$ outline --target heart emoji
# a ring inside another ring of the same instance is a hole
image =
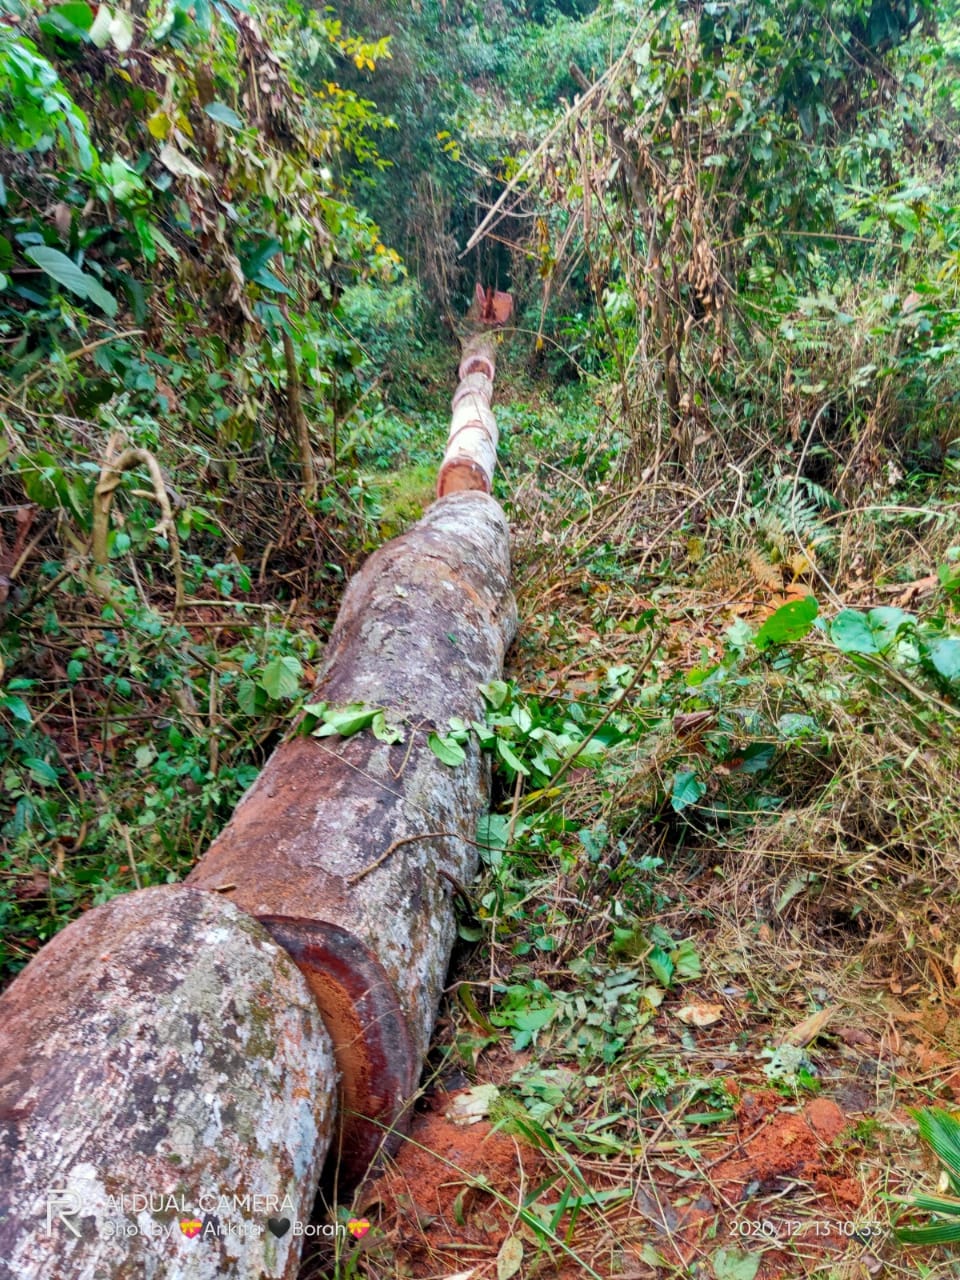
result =
[[[180,1228],[183,1235],[191,1239],[197,1236],[200,1232],[202,1228],[202,1221],[197,1219],[180,1220]]]
[[[352,1219],[347,1222],[347,1228],[350,1234],[356,1239],[360,1239],[366,1235],[370,1229],[370,1222],[366,1219]]]
[[[290,1229],[291,1223],[287,1217],[281,1218],[270,1217],[267,1222],[267,1226],[271,1233],[279,1239]]]

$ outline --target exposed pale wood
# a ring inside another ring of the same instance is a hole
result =
[[[459,368],[460,381],[452,401],[452,420],[443,462],[438,475],[437,492],[440,497],[457,492],[475,490],[487,493],[491,491],[498,441],[496,421],[490,407],[495,371],[495,343],[492,337],[481,333],[465,343]]]

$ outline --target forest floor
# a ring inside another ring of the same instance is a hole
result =
[[[360,1191],[349,1212],[370,1222],[369,1232],[341,1249],[335,1274],[476,1280],[520,1277],[703,1277],[714,1280],[774,1280],[779,1277],[956,1276],[960,1266],[946,1249],[908,1250],[892,1235],[893,1197],[936,1186],[936,1163],[919,1147],[911,1107],[960,1104],[960,952],[952,935],[954,880],[918,894],[915,850],[904,850],[903,821],[888,827],[883,805],[912,807],[911,766],[881,784],[856,735],[800,754],[766,750],[762,728],[717,739],[737,699],[817,709],[808,666],[742,666],[735,698],[706,712],[691,709],[692,676],[729,651],[728,630],[743,622],[755,630],[783,604],[819,591],[814,574],[764,569],[775,556],[749,553],[750,513],[712,520],[719,508],[680,484],[640,485],[631,493],[562,462],[578,445],[560,432],[552,445],[549,424],[536,443],[511,443],[504,490],[513,523],[521,627],[508,672],[524,707],[646,707],[654,719],[557,786],[533,794],[521,775],[502,789],[503,856],[490,859],[477,898],[484,943],[460,954],[411,1131],[384,1175]],[[869,562],[841,546],[828,573],[844,607],[916,602],[942,548],[914,537],[891,568],[891,544]],[[706,780],[700,807],[676,813],[663,799],[678,760]],[[896,707],[865,730],[887,764],[903,727]],[[305,1259],[307,1280],[331,1274],[329,1255]],[[506,407],[501,417],[516,428],[530,420]],[[588,420],[578,443],[598,433]],[[639,667],[643,681],[624,697]]]

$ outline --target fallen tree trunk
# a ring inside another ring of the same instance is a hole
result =
[[[284,1280],[296,1275],[302,1238],[270,1230],[269,1220],[308,1221],[333,1118],[335,1072],[329,1040],[302,975],[259,924],[220,897],[178,885],[133,892],[89,912],[57,935],[0,998],[3,1051],[0,1064],[0,1273],[6,1280],[73,1280],[244,1277]]]
[[[314,696],[336,707],[356,703],[385,708],[389,720],[401,726],[404,740],[388,746],[366,731],[348,739],[297,737],[278,748],[228,824],[188,879],[191,884],[219,890],[263,922],[304,968],[333,1038],[344,1089],[341,1171],[346,1181],[360,1176],[413,1092],[428,1044],[455,934],[454,891],[470,884],[476,871],[475,824],[488,802],[488,766],[473,740],[464,745],[466,759],[455,768],[441,762],[427,743],[430,732],[448,733],[450,716],[468,721],[484,715],[478,684],[498,676],[516,621],[510,589],[507,523],[498,504],[481,493],[460,493],[436,503],[416,526],[372,555],[345,594]]]
[[[399,1124],[419,1079],[456,931],[453,894],[467,890],[476,871],[475,823],[488,801],[489,764],[470,737],[459,763],[443,762],[430,738],[484,714],[478,684],[498,676],[515,627],[506,518],[489,492],[496,427],[488,408],[494,370],[492,345],[480,342],[464,351],[447,474],[483,483],[456,483],[409,532],[376,552],[347,588],[315,695],[332,707],[359,703],[383,709],[403,739],[389,744],[367,731],[346,739],[298,736],[280,746],[185,886],[139,891],[88,913],[49,943],[0,999],[0,1280],[212,1280],[213,1276],[283,1280],[295,1273],[303,1238],[290,1225],[307,1222],[337,1101],[342,1115],[337,1145],[341,1188],[362,1177],[388,1129]],[[457,451],[471,440],[475,457]]]

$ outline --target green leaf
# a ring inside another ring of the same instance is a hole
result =
[[[659,947],[654,947],[647,955],[645,959],[657,980],[664,986],[669,986],[673,978],[675,966],[668,953]]]
[[[250,717],[255,716],[258,712],[258,685],[252,680],[241,680],[237,686],[237,703],[242,713]]]
[[[521,774],[525,777],[530,777],[530,771],[523,763],[510,747],[502,738],[498,738],[496,744],[496,750],[503,762],[516,772]]]
[[[87,298],[112,319],[116,316],[118,308],[117,300],[97,281],[92,276],[87,276]]]
[[[944,1222],[918,1227],[896,1227],[895,1232],[897,1239],[906,1244],[927,1245],[936,1245],[960,1242],[960,1222]]]
[[[916,621],[913,615],[897,607],[889,606],[880,606],[870,610],[867,616],[871,631],[880,650],[886,650],[895,642],[901,629],[906,625],[911,624]]]
[[[357,702],[341,707],[330,707],[323,714],[324,723],[314,730],[312,735],[319,738],[336,735],[346,738],[372,725],[377,715],[382,713],[382,708],[373,707]]]
[[[375,738],[385,744],[390,745],[403,741],[403,733],[399,728],[388,723],[383,711],[378,711],[374,716],[371,722],[371,729]]]
[[[76,42],[86,41],[95,17],[89,5],[79,0],[69,0],[69,2],[54,6],[38,18],[38,27],[44,34],[58,36]]]
[[[926,657],[940,676],[947,681],[953,681],[960,680],[960,637],[945,637],[933,641],[926,646]]]
[[[693,772],[686,770],[678,770],[674,775],[671,787],[671,806],[675,812],[680,813],[687,807],[697,802],[706,792],[706,785],[699,780]]]
[[[772,764],[775,754],[775,748],[772,744],[764,743],[751,743],[742,754],[741,762],[735,768],[736,772],[750,775],[762,773]]]
[[[455,767],[463,763],[466,759],[466,754],[461,746],[449,736],[441,736],[434,731],[428,734],[428,744],[433,753],[443,763],[451,767]]]
[[[671,953],[670,957],[675,969],[675,977],[680,981],[693,980],[702,976],[701,962],[694,943],[691,939],[683,939]]]
[[[910,1112],[917,1121],[920,1138],[930,1147],[947,1170],[954,1191],[960,1194],[960,1118],[940,1108],[926,1108]]]
[[[85,272],[65,254],[51,246],[42,245],[28,248],[24,255],[58,283],[84,299],[88,299],[93,302],[112,318],[117,314],[117,301],[99,283],[93,276]]]
[[[274,238],[265,238],[253,244],[244,247],[244,252],[240,255],[241,266],[244,276],[248,280],[255,280],[258,273],[272,257],[279,253],[282,247],[281,243]]]
[[[761,1261],[761,1255],[757,1253],[748,1253],[722,1246],[710,1258],[715,1280],[755,1280]]]
[[[302,665],[296,657],[288,655],[276,657],[267,664],[260,676],[259,685],[270,698],[277,699],[293,696],[298,690],[303,671]]]
[[[504,704],[509,693],[509,686],[507,682],[500,680],[494,680],[483,684],[479,684],[478,688],[484,698],[493,710],[500,710]]]
[[[0,698],[0,709],[6,710],[16,719],[25,723],[32,723],[32,715],[26,703],[20,697],[5,695]]]
[[[245,126],[241,117],[223,102],[213,101],[202,108],[208,117],[232,129],[240,130]]]
[[[58,775],[56,771],[49,763],[38,757],[26,757],[24,762],[33,780],[43,786],[56,785],[58,781]]]
[[[802,638],[809,632],[819,611],[818,604],[814,597],[808,596],[802,600],[792,601],[778,608],[762,625],[756,636],[757,649],[763,650],[772,645],[780,645],[794,642]]]
[[[837,614],[830,626],[830,636],[835,645],[844,653],[867,654],[876,654],[880,652],[876,637],[870,626],[867,616],[854,610],[844,609]]]

